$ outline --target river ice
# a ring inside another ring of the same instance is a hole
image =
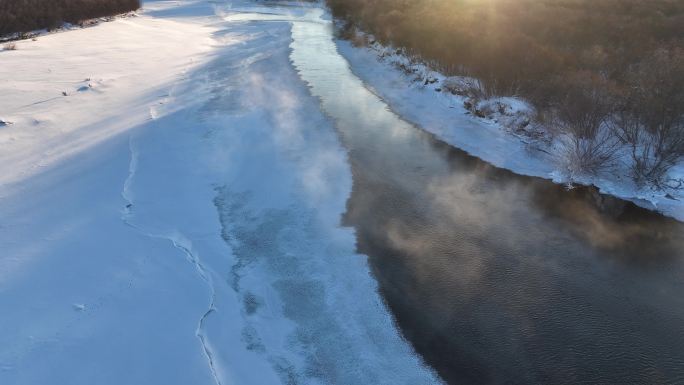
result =
[[[345,155],[333,128],[290,64],[291,19],[300,17],[312,22],[325,22],[323,12],[314,5],[267,8],[271,20],[257,21],[232,15],[246,11],[259,14],[267,9],[250,3],[149,1],[140,16],[20,42],[17,50],[0,54],[0,106],[2,116],[15,124],[1,127],[0,219],[0,384],[272,384],[427,384],[440,382],[401,337],[378,292],[364,256],[355,253],[354,230],[339,226],[351,185],[351,176]],[[94,92],[74,92],[85,87]]]

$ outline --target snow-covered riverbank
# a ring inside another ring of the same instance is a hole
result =
[[[269,8],[270,21],[251,21],[251,17],[229,17],[242,9],[257,14],[265,11],[261,5],[232,3],[232,8],[201,1],[149,1],[140,16],[20,42],[16,51],[0,52],[0,118],[11,123],[0,127],[0,247],[0,384],[210,384],[333,383],[426,384],[439,382],[399,334],[369,272],[365,256],[356,254],[354,232],[339,225],[351,187],[350,169],[331,122],[327,120],[289,62],[291,32],[288,20],[300,17],[319,22],[322,12],[314,6]]]
[[[557,154],[562,154],[561,143],[551,138],[539,138],[544,132],[515,132],[534,129],[531,124],[526,130],[516,130],[501,123],[506,120],[515,122],[529,107],[523,101],[512,98],[503,98],[502,103],[508,111],[504,114],[494,114],[494,118],[478,118],[464,107],[465,97],[449,93],[445,83],[451,80],[420,63],[411,62],[402,52],[391,47],[385,47],[374,41],[371,45],[354,46],[350,41],[339,39],[337,43],[339,51],[349,62],[354,73],[358,76],[377,94],[386,101],[397,114],[448,143],[496,166],[521,174],[549,179],[561,184],[575,183],[596,186],[603,193],[632,201],[641,206],[684,221],[684,188],[657,189],[636,186],[629,176],[629,166],[624,162],[619,161],[611,168],[594,175],[575,174],[567,170],[563,160]],[[684,163],[680,162],[670,171],[669,176],[675,185],[684,179]],[[365,40],[366,36],[360,35],[360,40]],[[499,100],[486,101],[493,104]]]

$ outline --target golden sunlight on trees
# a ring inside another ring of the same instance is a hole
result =
[[[634,176],[637,181],[658,183],[669,167],[684,154],[683,134],[684,95],[682,49],[684,45],[684,1],[677,0],[345,0],[327,0],[336,17],[375,36],[382,43],[405,48],[407,53],[419,57],[446,75],[462,75],[476,77],[485,96],[520,96],[533,103],[541,115],[553,117],[557,129],[568,135],[576,146],[572,150],[580,168],[594,168],[612,158],[616,140],[626,142],[633,146]]]

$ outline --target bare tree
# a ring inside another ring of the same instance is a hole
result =
[[[678,48],[673,49],[659,49],[632,70],[629,75],[630,90],[625,111],[619,120],[621,137],[630,144],[633,162],[633,177],[637,183],[652,183],[659,186],[669,170],[684,154],[684,51]]]
[[[612,93],[610,83],[603,79],[588,72],[579,72],[563,80],[566,85],[566,91],[564,96],[555,108],[556,125],[565,137],[566,146],[564,155],[568,168],[574,172],[587,173],[595,173],[611,165],[619,146],[619,141],[607,124],[609,118],[613,111],[615,98]]]

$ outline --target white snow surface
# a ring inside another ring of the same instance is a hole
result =
[[[19,42],[17,51],[0,52],[0,117],[11,124],[0,125],[0,343],[0,384],[430,384],[439,382],[399,333],[378,293],[364,256],[356,254],[353,230],[339,225],[351,187],[351,175],[345,154],[330,123],[289,62],[290,20],[300,17],[312,22],[326,17],[317,5],[269,6],[268,13],[285,15],[261,21],[233,14],[264,12],[263,5],[196,1],[148,1],[139,16]]]
[[[339,53],[349,61],[352,71],[365,82],[367,87],[379,96],[401,117],[436,136],[447,143],[498,167],[507,169],[518,174],[550,179],[557,183],[569,185],[579,184],[596,186],[601,192],[631,201],[645,208],[657,211],[684,222],[684,159],[669,171],[669,184],[679,188],[660,189],[636,186],[629,176],[628,154],[617,161],[613,166],[594,175],[578,175],[568,170],[561,155],[562,138],[549,138],[544,129],[531,124],[523,135],[506,126],[516,126],[534,108],[520,98],[504,97],[486,99],[479,102],[478,108],[498,109],[501,105],[506,110],[504,114],[493,113],[494,118],[479,118],[471,114],[464,106],[465,97],[446,92],[446,87],[477,83],[476,79],[461,77],[447,77],[419,61],[410,59],[400,50],[380,44],[370,35],[359,33],[357,41],[370,44],[353,45],[349,40],[336,39]]]

